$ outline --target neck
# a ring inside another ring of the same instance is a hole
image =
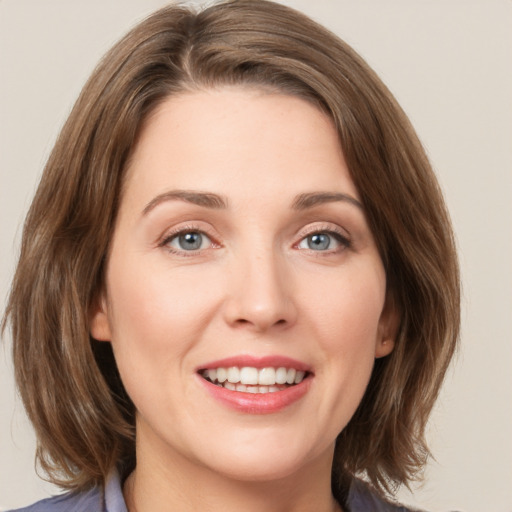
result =
[[[194,463],[179,454],[167,454],[162,450],[153,452],[142,448],[138,439],[137,446],[137,467],[126,480],[123,491],[129,512],[162,512],[172,510],[187,512],[201,510],[229,512],[260,512],[264,510],[270,512],[327,512],[342,511],[331,492],[331,476],[332,454],[311,462],[292,474],[279,478],[260,481],[240,480]]]

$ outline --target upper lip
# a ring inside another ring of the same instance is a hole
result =
[[[278,367],[292,368],[310,373],[312,371],[311,366],[305,363],[289,357],[280,355],[257,356],[247,355],[237,355],[209,362],[204,364],[197,368],[197,372],[208,369],[235,367],[252,367],[260,369],[262,368],[269,367],[280,368]]]

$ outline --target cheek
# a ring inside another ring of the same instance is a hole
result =
[[[308,308],[309,325],[314,325],[316,331],[314,335],[318,342],[318,353],[321,361],[318,366],[321,370],[318,375],[319,379],[330,392],[322,394],[322,403],[321,407],[332,420],[332,434],[336,435],[347,424],[362,399],[370,378],[374,364],[376,346],[379,339],[379,322],[384,303],[385,291],[385,279],[383,271],[377,266],[375,271],[367,267],[364,272],[351,271],[349,275],[344,275],[325,283],[322,293],[312,294],[311,305],[315,304],[314,308]]]
[[[160,266],[157,270],[148,266],[135,268],[128,275],[115,267],[110,275],[110,314],[113,350],[122,381],[140,416],[154,423],[159,421],[155,414],[161,415],[162,403],[170,410],[183,410],[183,402],[189,390],[186,385],[190,371],[192,357],[201,341],[205,326],[209,323],[219,299],[212,293],[216,289],[211,276],[199,276],[192,280],[190,274],[174,269],[168,272]]]
[[[131,371],[156,377],[155,366],[167,368],[175,367],[199,340],[204,326],[208,324],[218,302],[214,277],[197,275],[191,280],[191,274],[174,269],[168,271],[160,266],[157,271],[149,265],[133,265],[129,269],[113,268],[108,280],[109,302],[109,314],[113,346],[120,369],[125,368],[127,372]]]
[[[338,350],[345,353],[364,351],[369,349],[374,350],[379,330],[379,323],[385,300],[385,276],[379,267],[375,268],[369,267],[358,272],[352,269],[340,273],[340,275],[324,281],[324,287],[316,289],[313,294],[309,293],[312,307],[308,308],[316,318],[315,325],[325,333],[322,337],[332,350]]]

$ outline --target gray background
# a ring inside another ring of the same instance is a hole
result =
[[[403,491],[400,498],[409,503],[434,511],[512,512],[512,199],[512,0],[289,0],[283,3],[299,8],[336,32],[359,51],[383,78],[411,118],[437,170],[454,221],[460,252],[464,286],[463,324],[461,352],[448,377],[430,425],[429,435],[436,460],[428,466],[426,483],[411,495]],[[159,0],[0,0],[0,281],[0,306],[3,310],[18,248],[22,221],[54,139],[80,89],[101,55],[132,25],[166,2]],[[0,509],[24,505],[56,490],[36,478],[33,459],[35,440],[14,390],[7,337],[0,351]]]

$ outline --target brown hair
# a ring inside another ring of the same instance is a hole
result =
[[[333,473],[343,483],[355,475],[365,475],[380,492],[391,491],[394,485],[408,482],[423,465],[429,452],[424,441],[425,426],[457,342],[459,323],[459,275],[451,227],[439,187],[426,156],[406,116],[378,77],[347,44],[303,15],[287,7],[262,0],[236,0],[218,4],[198,13],[180,5],[161,9],[133,29],[105,56],[83,89],[53,149],[25,223],[21,251],[5,317],[12,329],[16,379],[24,403],[38,436],[37,459],[52,481],[66,488],[82,489],[103,481],[114,466],[126,473],[134,465],[134,410],[119,378],[110,345],[93,340],[89,333],[89,311],[103,283],[104,264],[120,199],[125,170],[143,120],[170,94],[227,85],[249,84],[295,95],[315,103],[334,119],[347,164],[362,200],[387,273],[388,291],[400,314],[400,326],[393,354],[376,362],[368,389],[352,420],[338,437]]]

